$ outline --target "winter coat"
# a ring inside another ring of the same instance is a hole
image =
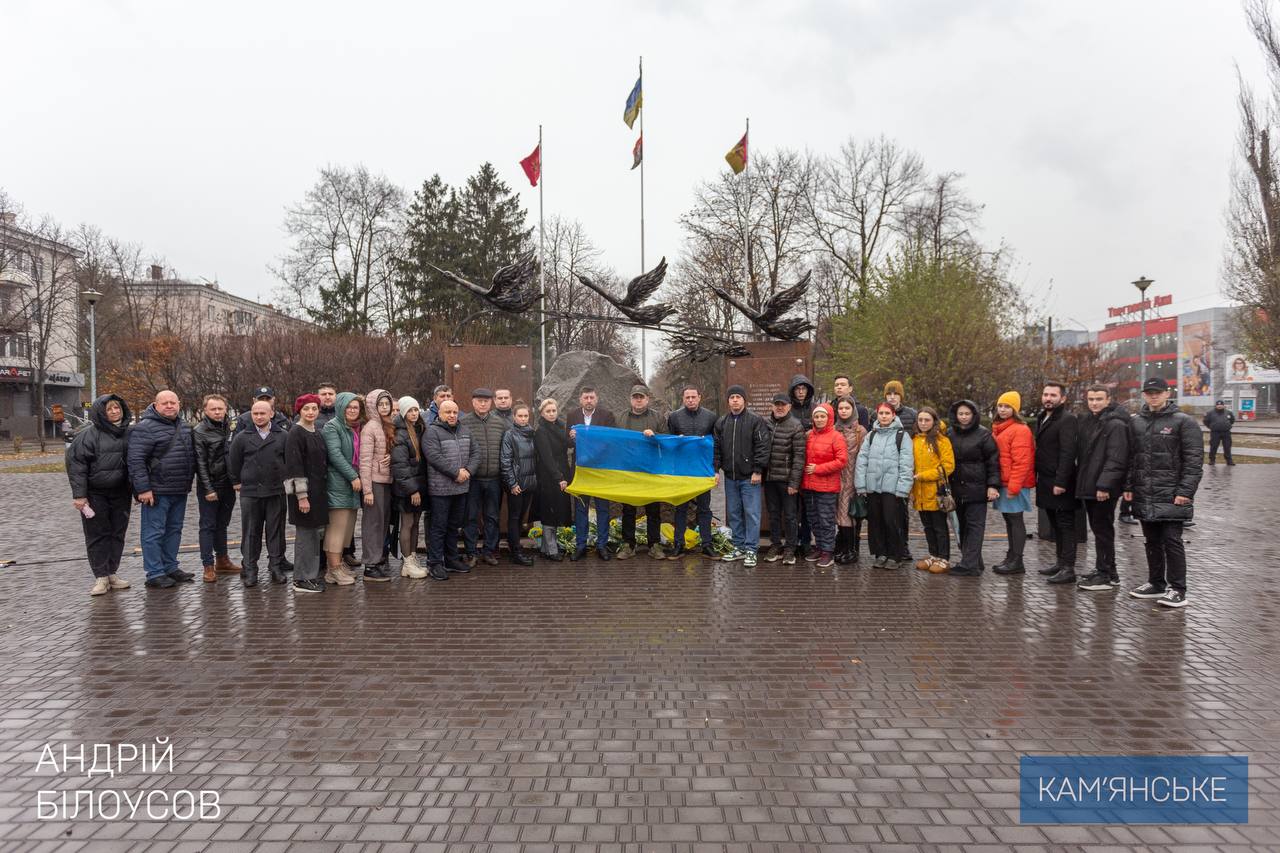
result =
[[[883,426],[877,421],[866,437],[858,454],[855,476],[855,486],[858,493],[890,493],[905,499],[910,495],[914,474],[914,450],[913,443],[903,430],[900,420],[896,418],[887,426]],[[902,434],[902,441],[898,441],[898,434]]]
[[[461,422],[451,427],[442,419],[437,418],[424,432],[423,448],[428,464],[428,490],[431,495],[447,496],[466,495],[470,487],[469,481],[458,483],[456,479],[461,469],[466,468],[473,477],[480,462],[480,449],[472,439],[469,429]]]
[[[230,437],[231,438],[253,427],[250,411],[246,411],[236,418],[235,426]],[[274,410],[272,416],[271,423],[286,432],[295,424],[289,417],[279,410]]]
[[[1212,432],[1221,433],[1226,433],[1230,432],[1235,421],[1235,417],[1233,413],[1226,409],[1219,411],[1215,408],[1204,415],[1203,420],[1204,425]]]
[[[651,408],[647,407],[642,413],[636,414],[629,408],[618,420],[618,427],[628,430],[642,432],[647,429],[652,431],[656,434],[668,434],[667,420]]]
[[[1077,508],[1075,480],[1075,469],[1078,423],[1076,416],[1064,408],[1041,412],[1036,421],[1035,434],[1036,505],[1049,510],[1069,510]],[[1065,492],[1060,495],[1054,495],[1054,487],[1065,488]]]
[[[534,443],[534,430],[530,425],[520,426],[513,423],[503,436],[500,465],[503,488],[509,493],[513,487],[518,485],[523,493],[535,491],[537,485],[536,454]]]
[[[701,407],[692,412],[682,405],[680,408],[670,413],[667,420],[668,432],[674,435],[697,436],[705,436],[711,434],[715,426],[718,416],[714,411]]]
[[[951,427],[949,433],[955,464],[949,482],[953,497],[959,503],[987,503],[987,488],[998,489],[1001,485],[1000,451],[990,430],[980,424],[978,420],[978,406],[971,400],[962,400],[953,405],[950,410]],[[962,405],[968,406],[975,416],[969,427],[961,427],[956,416],[957,408]]]
[[[318,433],[326,425],[337,416],[337,411],[336,406],[329,407],[321,406],[315,422],[315,428]]]
[[[802,374],[796,374],[792,379],[788,389],[788,395],[792,404],[791,414],[800,420],[806,430],[812,428],[812,412],[816,402],[814,386],[807,377]],[[807,395],[803,403],[798,400],[795,391],[801,386],[807,387]]]
[[[566,426],[560,421],[550,422],[540,417],[533,435],[536,458],[536,485],[535,490],[539,519],[544,526],[557,527],[571,525],[575,519],[569,494],[560,489],[559,482],[571,482],[569,455],[569,441]]]
[[[227,471],[227,459],[231,434],[226,417],[221,421],[214,421],[207,416],[203,416],[193,429],[193,444],[195,453],[197,492],[201,495],[232,489],[232,484]]]
[[[833,427],[834,416],[829,412],[827,425],[820,429],[815,427],[809,431],[806,438],[805,465],[815,465],[814,471],[803,474],[802,488],[807,491],[826,493],[838,493],[840,489],[840,476],[848,461],[849,454],[844,436]],[[829,405],[820,404],[829,410]]]
[[[804,474],[806,438],[805,430],[799,419],[790,413],[780,420],[771,415],[763,420],[770,433],[770,445],[769,460],[765,475],[767,481],[784,483],[791,488],[800,489]]]
[[[909,406],[903,404],[894,412],[909,435],[914,432],[917,415],[917,410]]]
[[[1024,488],[1031,488],[1036,485],[1035,464],[1035,447],[1032,432],[1026,424],[1011,418],[995,422],[992,427],[992,432],[999,450],[999,458],[1002,484],[1010,496],[1017,496]]]
[[[359,433],[347,426],[345,419],[346,408],[357,396],[350,392],[342,392],[337,395],[336,406],[339,416],[327,424],[321,431],[328,456],[327,485],[327,500],[329,509],[358,509],[360,505],[360,493],[352,489],[351,482],[360,476],[356,455]]]
[[[1105,491],[1113,498],[1122,491],[1127,474],[1129,461],[1129,415],[1113,401],[1099,414],[1088,413],[1079,419],[1077,437],[1076,498],[1095,501],[1097,491]]]
[[[510,427],[510,423],[492,411],[483,418],[471,412],[460,419],[460,424],[468,429],[473,444],[479,453],[477,467],[471,471],[472,476],[481,479],[498,479],[501,475],[501,451],[503,436]]]
[[[1135,518],[1150,521],[1186,520],[1192,517],[1194,507],[1173,505],[1174,497],[1193,498],[1202,476],[1204,446],[1202,433],[1192,417],[1180,411],[1175,402],[1169,401],[1164,408],[1154,412],[1144,405],[1138,415],[1130,420],[1131,455],[1126,490],[1133,492],[1132,511]]]
[[[367,492],[372,489],[371,484],[376,483],[389,484],[393,481],[390,462],[388,458],[390,451],[386,433],[377,410],[377,401],[383,397],[391,398],[389,392],[377,388],[365,396],[368,420],[361,429],[359,460],[360,478]]]
[[[128,492],[130,485],[127,458],[128,441],[127,426],[131,416],[127,403],[118,395],[106,394],[94,401],[89,414],[90,426],[76,435],[65,451],[66,471],[69,480],[73,498],[88,498],[90,493],[113,494]],[[113,425],[106,417],[106,404],[113,400],[120,404],[123,414],[121,421]]]
[[[936,452],[929,445],[924,435],[918,433],[912,436],[913,448],[913,461],[915,476],[911,490],[912,507],[918,511],[939,511],[937,496],[939,481],[948,478],[955,471],[955,458],[952,444],[947,435],[940,434],[937,439],[938,448]]]
[[[771,437],[763,418],[745,408],[739,415],[728,414],[721,416],[714,426],[713,470],[723,470],[726,478],[732,480],[746,480],[756,473],[763,475],[769,464]]]
[[[328,451],[320,427],[313,430],[298,425],[285,435],[285,475],[284,486],[288,504],[288,520],[297,527],[311,529],[326,527],[328,520],[328,500],[327,489]],[[302,496],[308,499],[310,507],[308,513],[302,513],[297,504]]]
[[[148,406],[139,420],[128,430],[128,471],[134,493],[140,495],[149,491],[157,495],[185,495],[190,491],[195,469],[194,451],[191,427],[179,416],[171,420],[161,415],[153,404]]]
[[[264,439],[256,428],[236,434],[232,439],[228,455],[228,473],[233,485],[240,485],[239,494],[245,497],[269,497],[285,494],[285,441],[288,434],[274,420],[269,423],[269,431]]]
[[[868,431],[856,420],[844,425],[837,421],[835,428],[845,439],[848,450],[848,460],[840,475],[840,488],[837,503],[836,521],[838,526],[851,527],[856,521],[850,514],[850,504],[857,495],[856,482],[857,459]]]
[[[395,441],[391,451],[392,493],[395,499],[396,509],[401,512],[416,512],[424,510],[428,504],[427,475],[427,465],[422,443],[425,427],[421,417],[412,427],[400,414],[394,417]],[[415,455],[409,429],[414,430],[417,439],[418,451]],[[411,498],[415,493],[419,496],[420,502],[418,506],[413,506]]]

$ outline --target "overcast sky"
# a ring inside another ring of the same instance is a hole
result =
[[[287,249],[281,219],[326,164],[363,164],[412,190],[433,173],[458,184],[487,159],[520,191],[536,223],[537,197],[518,168],[544,124],[546,212],[578,219],[625,277],[639,272],[638,173],[629,171],[634,134],[621,121],[623,105],[644,54],[648,261],[679,252],[678,216],[689,207],[695,183],[716,175],[750,115],[753,146],[834,151],[845,138],[886,135],[919,152],[930,169],[963,172],[968,193],[985,206],[982,237],[1009,244],[1019,257],[1018,276],[1064,325],[1101,326],[1108,306],[1135,301],[1130,281],[1146,274],[1184,310],[1220,304],[1218,275],[1223,241],[1222,217],[1236,132],[1234,63],[1259,82],[1262,68],[1235,2],[1088,2],[865,0],[674,2],[299,3],[6,2],[0,8],[5,58],[0,184],[32,214],[50,213],[69,225],[92,221],[109,234],[142,243],[185,277],[214,279],[234,293],[270,302],[276,284],[266,268]]]

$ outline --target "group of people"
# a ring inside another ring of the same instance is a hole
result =
[[[1186,604],[1186,558],[1181,536],[1201,475],[1203,448],[1198,424],[1174,405],[1164,379],[1147,379],[1140,413],[1130,418],[1102,384],[1088,388],[1085,414],[1072,413],[1063,384],[1045,383],[1038,417],[1025,423],[1017,391],[999,396],[990,428],[982,425],[982,407],[960,399],[947,411],[906,406],[901,382],[886,383],[882,400],[870,410],[854,398],[850,377],[838,375],[829,398],[821,401],[806,376],[796,376],[763,417],[749,410],[744,386],[728,387],[723,416],[703,406],[699,388],[686,386],[679,407],[664,418],[652,408],[649,389],[635,385],[627,412],[617,415],[600,405],[596,390],[587,386],[564,418],[551,397],[534,407],[514,400],[509,389],[473,389],[465,416],[447,385],[436,386],[429,405],[377,388],[362,396],[327,384],[294,400],[292,420],[278,409],[271,387],[256,388],[249,416],[231,425],[224,396],[206,395],[194,428],[181,417],[179,396],[163,390],[134,424],[126,401],[110,393],[93,402],[89,427],[67,448],[67,473],[83,525],[96,596],[129,584],[117,576],[132,504],[141,504],[141,536],[147,587],[163,588],[195,580],[176,560],[188,495],[195,480],[204,582],[236,572],[246,587],[257,586],[264,539],[270,580],[307,593],[352,583],[390,581],[389,558],[398,550],[402,577],[441,580],[484,564],[497,565],[504,522],[510,560],[525,567],[535,561],[522,547],[523,524],[536,517],[542,558],[562,561],[558,530],[573,526],[573,560],[589,555],[592,506],[597,520],[595,551],[600,560],[635,558],[646,549],[637,543],[638,507],[621,507],[621,546],[608,549],[609,500],[570,496],[577,429],[604,425],[656,435],[712,436],[715,476],[723,488],[733,549],[723,556],[713,547],[710,491],[674,508],[674,535],[669,546],[661,541],[661,504],[644,506],[647,554],[651,559],[681,559],[689,513],[695,515],[702,555],[734,563],[814,561],[819,567],[858,562],[864,520],[872,567],[977,577],[985,570],[982,553],[989,504],[1004,517],[1008,551],[992,571],[1003,575],[1024,574],[1025,516],[1034,502],[1050,516],[1057,558],[1040,571],[1050,582],[1092,591],[1116,590],[1115,512],[1122,495],[1145,533],[1148,580],[1129,594],[1175,608]],[[1076,512],[1083,508],[1094,537],[1094,568],[1077,577]],[[929,552],[916,561],[908,549],[908,506],[918,512]],[[236,502],[241,506],[241,566],[229,559],[227,531]],[[762,510],[767,511],[770,548],[759,554]],[[286,559],[286,522],[295,527],[294,561]],[[958,538],[959,560],[952,561],[952,525]],[[353,551],[358,516],[362,554]],[[425,537],[425,566],[416,555]]]

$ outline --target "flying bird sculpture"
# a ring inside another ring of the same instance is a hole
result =
[[[778,291],[767,299],[759,311],[754,310],[737,298],[718,287],[711,288],[719,297],[733,306],[744,315],[761,331],[773,338],[791,341],[796,340],[813,328],[812,324],[804,318],[781,319],[783,315],[798,303],[805,293],[810,283],[811,271],[806,273],[797,283]]]
[[[576,275],[580,282],[601,296],[627,318],[642,325],[658,325],[665,319],[675,313],[676,309],[662,302],[656,302],[649,305],[642,304],[657,290],[664,280],[667,269],[667,264],[664,256],[655,268],[634,278],[628,283],[625,296],[620,300],[589,278],[580,274]]]
[[[536,284],[539,271],[539,263],[533,251],[522,256],[514,263],[498,270],[494,275],[490,287],[481,287],[453,272],[428,264],[448,280],[463,287],[481,297],[499,309],[514,313],[526,311],[541,297]]]

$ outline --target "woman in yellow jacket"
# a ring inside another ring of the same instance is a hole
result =
[[[952,474],[955,468],[955,459],[951,442],[943,432],[942,424],[936,410],[927,406],[919,409],[913,433],[914,467],[915,473],[911,493],[912,506],[917,510],[926,534],[929,556],[916,563],[915,568],[941,574],[949,569],[950,537],[946,512],[940,509],[938,501],[938,485]]]

